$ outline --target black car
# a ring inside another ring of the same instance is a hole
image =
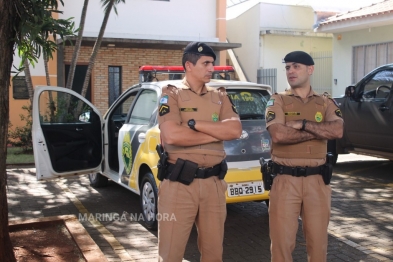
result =
[[[343,137],[339,140],[329,141],[328,146],[328,151],[332,152],[335,156],[336,161],[338,154],[355,153],[380,157],[393,160],[393,84],[393,64],[388,64],[379,67],[370,72],[355,85],[346,88],[344,97],[339,98],[335,98],[341,110],[345,124]]]

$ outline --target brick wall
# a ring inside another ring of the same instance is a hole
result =
[[[122,66],[122,91],[124,92],[126,89],[139,82],[139,67],[143,65],[181,65],[183,50],[166,50],[150,49],[128,48],[101,47],[97,56],[92,73],[92,103],[104,114],[108,108],[108,66]],[[78,60],[78,64],[88,64],[90,56],[92,51],[92,47],[87,47],[83,46],[81,49]],[[73,47],[66,47],[64,50],[64,64],[70,64],[71,62]]]

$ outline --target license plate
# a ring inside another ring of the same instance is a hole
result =
[[[228,192],[228,197],[233,197],[250,195],[259,194],[263,194],[264,192],[263,182],[261,181],[257,181],[259,182],[253,182],[233,183],[229,183],[228,185],[227,194]]]

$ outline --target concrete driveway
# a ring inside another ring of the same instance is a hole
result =
[[[77,217],[101,249],[109,261],[157,261],[157,232],[148,230],[142,225],[138,196],[111,181],[108,187],[97,189],[90,187],[86,176],[40,182],[35,180],[35,167],[9,167],[7,171],[8,175],[8,189],[9,219],[13,220],[73,214]],[[334,171],[332,183],[332,214],[329,231],[328,261],[393,261],[393,162],[387,160],[350,154],[340,156]],[[246,203],[231,204],[227,206],[228,213],[226,224],[224,246],[224,261],[270,261],[268,226],[268,209],[264,203]],[[194,227],[187,246],[184,261],[199,261],[199,253],[197,248],[196,231]],[[301,230],[301,220],[299,220],[299,228],[296,248],[293,254],[294,261],[307,261],[305,242]]]

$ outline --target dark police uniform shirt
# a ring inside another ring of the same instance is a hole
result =
[[[202,89],[200,96],[192,91],[185,77],[181,85],[177,86],[169,85],[163,88],[161,97],[159,103],[159,108],[158,117],[159,125],[166,121],[175,121],[178,125],[188,126],[188,120],[193,119],[197,122],[200,120],[217,122],[234,117],[239,118],[236,109],[231,102],[224,88],[222,87],[217,89],[209,87],[205,85]],[[169,155],[169,162],[174,163],[180,158],[198,163],[199,167],[211,167],[221,162],[226,157],[222,141],[211,143],[187,147],[169,145],[164,143],[164,147]]]
[[[336,103],[336,102],[327,95],[320,95],[316,93],[311,89],[307,97],[307,99],[303,100],[298,96],[292,93],[292,91],[288,90],[282,93],[272,95],[267,105],[266,112],[266,128],[273,124],[277,123],[285,125],[286,121],[306,119],[309,121],[319,122],[332,121],[339,119],[343,122],[341,112]],[[272,160],[277,163],[282,165],[295,167],[296,166],[303,166],[316,167],[325,163],[325,154],[327,149],[326,142],[328,140],[312,140],[292,145],[279,145],[280,149],[281,156],[277,156],[275,153],[275,147],[272,143]],[[313,152],[313,147],[320,147],[324,146],[325,153],[321,154],[321,148],[315,148],[316,155]],[[292,98],[296,102],[301,102],[299,103],[290,103]],[[299,152],[303,152],[303,157],[299,156]],[[308,150],[309,157],[305,158],[305,156]],[[285,96],[291,96],[287,100]],[[317,143],[322,141],[324,145]],[[315,155],[320,156],[315,159]]]

